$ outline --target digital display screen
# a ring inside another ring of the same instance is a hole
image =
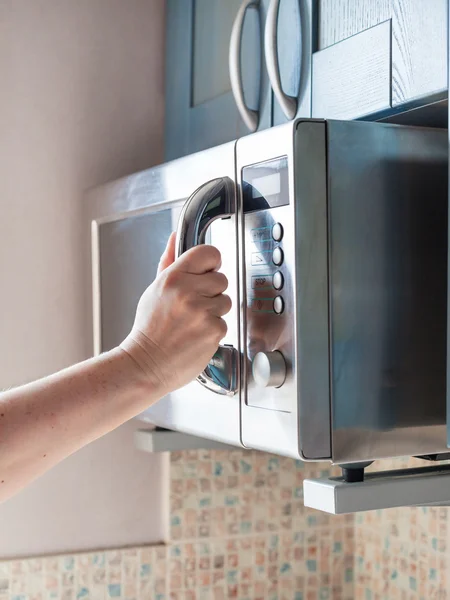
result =
[[[280,184],[281,178],[279,172],[267,175],[253,179],[252,186],[253,187],[252,192],[254,198],[261,196],[265,197],[268,196],[273,196],[279,194],[281,190]]]
[[[242,169],[242,180],[243,208],[244,212],[250,212],[264,210],[289,204],[289,195],[288,166],[287,157],[281,157],[272,160],[248,166]]]

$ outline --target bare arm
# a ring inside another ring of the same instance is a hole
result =
[[[0,394],[0,501],[9,497],[50,468],[80,448],[112,430],[136,415],[171,391],[189,382],[204,368],[226,331],[226,326],[221,317],[230,309],[230,299],[223,294],[227,284],[225,277],[215,271],[220,265],[220,256],[216,250],[205,246],[194,249],[173,263],[174,241],[173,235],[161,263],[161,273],[141,298],[133,330],[121,346],[111,351],[36,382]]]

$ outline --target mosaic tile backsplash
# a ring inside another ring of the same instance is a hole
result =
[[[38,558],[0,563],[0,600],[104,600],[112,598],[131,600],[223,600],[229,598],[243,600],[348,600],[354,599],[354,521],[352,517],[333,517],[303,508],[302,487],[304,477],[324,476],[329,472],[319,467],[261,453],[235,450],[230,452],[216,451],[187,451],[171,454],[171,543],[166,546],[136,548],[66,556]]]
[[[305,477],[327,476],[328,471],[317,466],[255,452],[185,451],[171,455],[171,543],[166,546],[133,548],[72,555],[0,562],[0,600],[105,600],[113,598],[124,600],[319,600],[434,600],[449,599],[447,569],[450,565],[448,517],[450,509],[399,509],[362,514],[355,516],[334,517],[303,508],[302,484]],[[406,465],[400,461],[375,464],[376,468],[398,468]]]
[[[421,508],[401,508],[357,514],[355,518],[355,598],[367,600],[450,600],[450,508],[419,507]],[[373,465],[379,470],[424,466],[430,466],[428,462],[411,459],[410,461],[402,460],[384,461]]]

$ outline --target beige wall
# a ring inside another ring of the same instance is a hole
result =
[[[82,201],[84,189],[155,164],[162,159],[163,125],[163,52],[164,0],[0,0],[0,272],[0,388],[23,383],[84,358],[90,350],[83,327],[85,319],[84,251],[86,242],[82,218]],[[145,457],[131,450],[131,425],[82,451],[0,508],[0,556],[97,547],[152,541],[164,536],[165,520],[160,518],[163,499],[161,488],[165,466],[160,458]]]

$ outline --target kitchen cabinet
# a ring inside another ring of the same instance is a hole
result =
[[[295,117],[307,117],[349,119],[381,119],[447,98],[447,0],[226,0],[167,0],[166,49],[166,160],[172,159],[241,137],[249,133],[286,122]],[[234,51],[231,72],[229,67],[230,44]]]
[[[313,56],[313,116],[341,118],[359,118],[371,115],[376,116],[441,99],[447,95],[447,0],[320,0],[319,23],[319,51]]]
[[[259,130],[288,121],[296,116],[310,117],[311,113],[311,55],[314,42],[313,13],[314,0],[198,0],[167,0],[166,47],[166,160],[172,159],[244,136],[254,130]],[[248,127],[236,100],[236,89],[241,83],[243,94],[241,104],[250,109],[254,127]],[[235,69],[229,67],[230,46],[236,50],[233,54]]]
[[[271,93],[266,70],[263,63],[263,28],[269,0],[254,1],[230,0],[168,0],[166,11],[166,143],[165,156],[168,160],[223,143],[244,135],[250,132],[239,111],[232,91],[229,70],[229,54],[231,33],[239,10],[242,9],[242,25],[235,39],[240,47],[238,60],[241,70],[240,82],[242,86],[244,103],[249,109],[256,112],[257,129],[263,129],[271,125]]]

